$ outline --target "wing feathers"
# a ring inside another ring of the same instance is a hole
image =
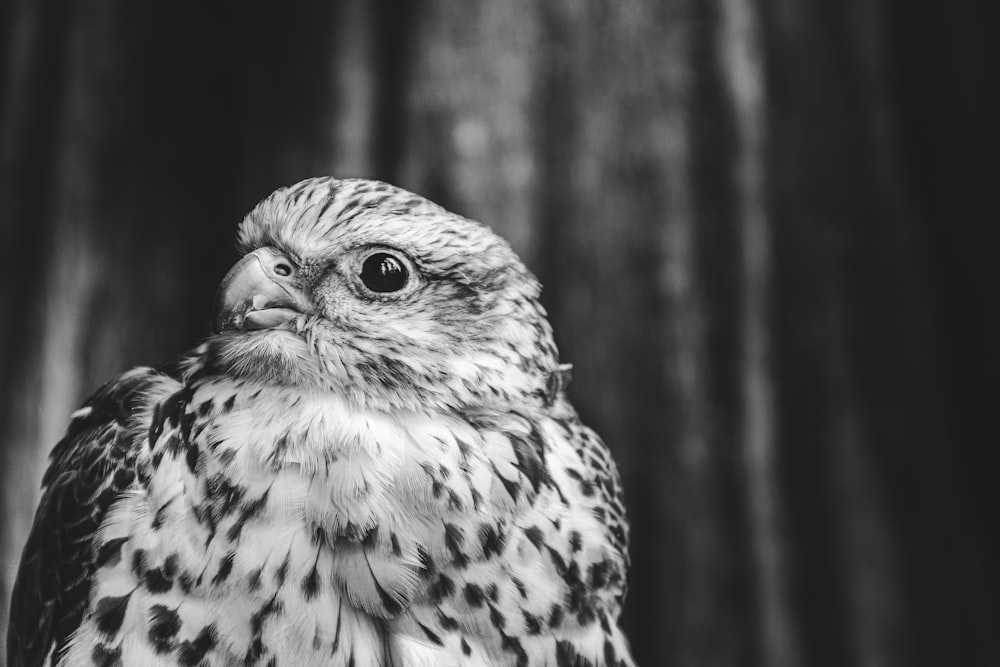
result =
[[[105,513],[116,497],[133,483],[137,469],[140,465],[139,446],[146,432],[150,406],[180,386],[176,380],[148,368],[137,368],[102,386],[73,416],[65,436],[52,450],[50,466],[43,477],[43,496],[24,550],[12,595],[7,648],[10,667],[41,665],[52,649],[58,655],[69,637],[79,624],[86,604],[95,557],[95,535]]]

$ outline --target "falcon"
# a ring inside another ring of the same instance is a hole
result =
[[[618,625],[628,564],[627,528],[618,473],[603,441],[580,421],[565,394],[569,367],[561,365],[535,280],[507,244],[486,227],[403,190],[375,180],[315,178],[275,191],[244,219],[237,234],[241,257],[218,288],[212,336],[165,367],[132,369],[101,387],[72,416],[66,435],[54,448],[12,596],[8,642],[9,665],[83,665],[632,666],[627,640]]]

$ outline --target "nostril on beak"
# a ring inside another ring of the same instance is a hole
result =
[[[292,266],[288,263],[283,261],[279,261],[274,265],[273,270],[276,275],[284,277],[291,275],[292,271]]]

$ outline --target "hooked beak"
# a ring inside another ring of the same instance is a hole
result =
[[[259,330],[275,328],[311,311],[311,302],[297,283],[295,265],[284,255],[271,247],[264,247],[247,254],[231,268],[220,284],[216,296],[213,332]]]

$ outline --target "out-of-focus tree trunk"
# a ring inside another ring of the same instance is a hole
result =
[[[469,1],[346,0],[305,9],[265,5],[152,8],[121,0],[8,2],[0,31],[0,301],[7,309],[0,337],[0,435],[3,446],[2,615],[46,460],[74,408],[98,383],[135,364],[158,364],[206,335],[214,286],[233,259],[233,232],[243,213],[275,187],[323,173],[388,179],[497,228],[538,274],[564,360],[575,364],[571,394],[582,416],[606,438],[620,463],[632,524],[633,566],[624,623],[640,665],[726,666],[1000,664],[995,636],[1000,585],[990,566],[999,556],[987,483],[998,459],[975,432],[987,419],[998,363],[996,315],[987,315],[997,274],[974,217],[997,162],[996,102],[976,92],[991,74],[979,25],[991,25],[976,0],[930,10],[917,1],[904,12],[881,0],[808,5],[790,0]],[[933,57],[922,36],[935,31]]]
[[[877,96],[885,64],[871,34],[880,29],[871,2],[853,1],[811,11],[794,2],[776,2],[768,11],[773,151],[772,193],[775,205],[778,319],[775,332],[783,393],[781,427],[785,436],[785,487],[788,497],[810,500],[789,506],[792,529],[798,534],[794,591],[801,631],[811,648],[810,665],[867,664],[898,665],[914,664],[902,639],[906,633],[897,575],[899,562],[886,509],[885,487],[874,469],[873,453],[888,443],[876,443],[863,413],[856,338],[855,303],[847,293],[849,283],[874,269],[854,263],[852,245],[875,239],[859,230],[868,225],[888,228],[898,224],[901,201],[889,182],[871,181],[887,174],[892,126]],[[908,273],[914,270],[900,254],[885,256],[893,272]]]

